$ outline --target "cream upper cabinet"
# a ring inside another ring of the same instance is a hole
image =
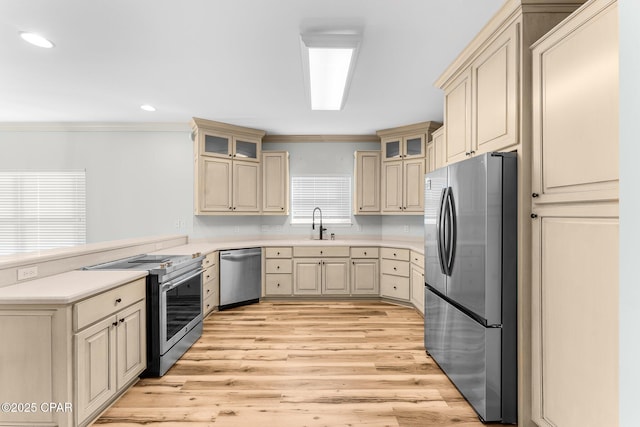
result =
[[[404,136],[383,138],[381,142],[382,147],[383,161],[389,161],[398,160],[408,158],[423,158],[425,155],[426,133],[415,133],[417,134]]]
[[[468,67],[454,80],[444,88],[445,105],[444,110],[444,115],[446,139],[446,157],[447,163],[453,163],[466,158],[475,153],[475,148],[472,144],[471,115],[471,71]]]
[[[517,106],[518,63],[519,59],[517,53],[519,32],[518,28],[519,24],[514,23],[505,30],[485,48],[472,65],[472,98],[473,102],[472,111],[472,127],[473,131],[471,146],[477,153],[482,153],[501,150],[518,143],[517,122],[518,117]]]
[[[539,427],[592,427],[619,424],[619,312],[618,271],[619,267],[618,166],[618,99],[619,93],[618,66],[618,9],[616,0],[592,0],[533,45],[533,178],[531,199],[532,225],[532,418]],[[605,351],[594,351],[594,343]]]
[[[427,160],[429,163],[429,172],[440,168],[446,165],[446,151],[444,129],[444,125],[437,130],[433,132],[433,140],[431,144],[432,146],[432,153],[427,152]]]
[[[195,190],[194,194],[195,214],[202,215],[259,214],[262,210],[262,184],[263,178],[261,168],[261,142],[265,132],[203,119],[194,118],[192,124],[194,139],[194,180]]]
[[[433,141],[428,144],[427,143],[426,152],[426,159],[427,157],[426,166],[426,171],[427,173],[432,171],[436,169],[435,164],[435,144]]]
[[[615,200],[618,196],[618,87],[619,81],[617,19],[615,7],[611,5],[601,16],[588,18],[588,25],[579,25],[575,19],[555,32],[556,36],[547,38],[537,46],[533,58],[534,92],[533,140],[534,158],[532,192],[538,195],[536,201],[540,203],[546,202],[595,200]],[[591,9],[598,8],[603,2],[593,2]]]
[[[354,170],[354,180],[355,188],[354,192],[353,215],[380,214],[380,151],[356,151],[354,154],[355,159]]]
[[[289,211],[289,153],[285,151],[263,151],[262,154],[262,212],[265,214],[284,215],[288,215]]]
[[[442,124],[435,122],[425,122],[412,125],[377,131],[377,135],[381,137],[382,144],[381,189],[381,214],[407,214],[412,215],[421,214],[424,206],[424,178],[426,163],[427,147],[431,142],[431,134]]]

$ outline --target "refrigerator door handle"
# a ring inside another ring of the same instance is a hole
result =
[[[447,275],[451,277],[455,256],[456,248],[457,226],[455,206],[452,189],[448,186],[447,191],[447,214],[449,219],[447,221],[449,229],[448,236],[447,252],[446,265]]]
[[[443,234],[444,230],[444,220],[445,210],[444,205],[446,198],[446,192],[447,188],[443,188],[441,194],[436,227],[437,227],[436,240],[439,264],[440,264],[441,271],[443,274],[447,274],[446,272],[444,252],[444,238]]]

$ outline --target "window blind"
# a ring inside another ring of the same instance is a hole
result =
[[[86,185],[85,170],[80,171],[0,171],[0,255],[35,251],[52,248],[78,245],[86,243]]]
[[[314,207],[319,207],[322,211],[323,224],[351,224],[351,176],[293,176],[291,183],[291,198],[292,224],[311,224]],[[316,221],[319,221],[319,215],[316,213]]]

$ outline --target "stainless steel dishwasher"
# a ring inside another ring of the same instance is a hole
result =
[[[220,308],[221,310],[251,303],[258,302],[261,295],[261,248],[246,248],[244,249],[225,250],[220,252]]]

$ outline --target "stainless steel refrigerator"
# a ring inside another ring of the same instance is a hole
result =
[[[483,422],[517,423],[517,159],[514,153],[486,153],[431,172],[425,176],[425,348],[473,407]]]

